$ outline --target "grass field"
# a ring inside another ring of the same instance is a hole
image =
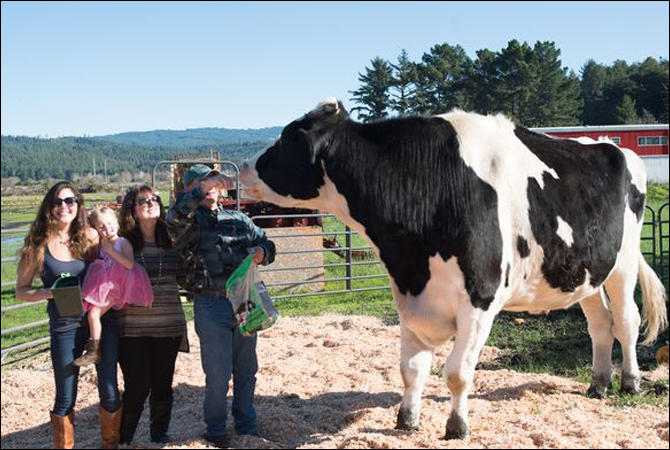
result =
[[[590,378],[591,346],[585,319],[578,306],[568,310],[555,311],[545,316],[532,316],[527,314],[503,313],[497,318],[487,344],[503,349],[503,356],[488,368],[509,368],[520,371],[543,372],[576,378],[585,382]],[[389,288],[362,292],[281,299],[276,303],[281,314],[291,316],[311,316],[329,313],[370,315],[382,318],[386,323],[393,324],[398,320]],[[36,209],[37,197],[2,198],[2,227],[33,219]],[[2,314],[2,330],[47,318],[42,305],[8,312]],[[2,337],[2,349],[48,335],[48,330],[46,325],[32,330],[21,331]],[[650,185],[648,205],[656,212],[662,204],[668,203],[668,185]],[[12,235],[3,234],[2,257],[15,256],[22,242],[20,238],[24,233]],[[353,280],[352,289],[377,288],[389,286],[386,276],[378,278]],[[378,264],[352,267],[352,276],[370,276],[385,275],[384,269]],[[654,349],[640,348],[639,359],[642,369],[655,366]],[[16,279],[16,262],[2,263],[2,283]],[[329,218],[324,221],[324,232],[344,231],[344,225],[337,219]],[[2,307],[15,303],[13,288],[2,288]],[[87,204],[108,202],[114,195],[86,195]],[[341,278],[345,276],[345,267],[326,269],[326,279]],[[343,259],[331,252],[324,252],[325,264],[343,263]],[[327,282],[326,291],[345,290],[345,281]],[[667,379],[664,386],[643,386],[650,392],[667,391]],[[353,236],[353,247],[364,247],[368,244],[358,236]],[[622,404],[639,401],[621,395],[613,400]],[[652,251],[651,242],[642,241],[643,251]],[[620,361],[620,347],[615,346],[615,361]],[[646,226],[642,236],[651,236],[650,228]],[[344,236],[338,236],[340,246],[345,247]],[[523,326],[515,323],[516,318],[524,318]],[[667,339],[667,331],[658,344],[663,345]],[[192,308],[186,306],[187,315],[192,318]],[[667,221],[669,208],[665,208],[663,218]],[[660,244],[657,239],[655,252],[658,256]],[[8,237],[13,242],[5,244]]]

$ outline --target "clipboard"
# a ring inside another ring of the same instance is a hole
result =
[[[80,281],[78,277],[71,276],[64,272],[52,285],[51,290],[60,316],[82,316],[84,312],[81,291]]]

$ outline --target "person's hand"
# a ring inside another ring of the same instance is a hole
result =
[[[101,241],[101,247],[102,251],[109,254],[111,249],[113,249],[113,244],[108,240],[104,240],[106,241]]]
[[[265,252],[263,248],[258,246],[250,249],[250,254],[253,254],[253,262],[257,264],[261,264],[263,261],[265,257]]]
[[[234,188],[234,183],[232,179],[220,173],[214,175],[206,177],[201,183],[201,188],[203,192],[209,192],[212,188],[216,188],[219,190],[230,190]]]

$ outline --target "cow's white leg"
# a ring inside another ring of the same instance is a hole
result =
[[[448,358],[445,367],[445,373],[448,387],[452,393],[451,406],[451,412],[447,422],[445,439],[463,439],[469,435],[468,418],[468,395],[472,382],[477,362],[481,351],[488,337],[495,314],[491,307],[487,312],[467,304],[459,311],[457,321],[457,329],[454,348]]]
[[[609,298],[614,323],[613,330],[614,335],[621,344],[623,357],[622,392],[638,393],[640,389],[640,374],[636,354],[636,346],[639,334],[640,315],[634,300],[634,292],[637,279],[637,264],[619,264],[606,281],[605,287]]]
[[[612,315],[607,305],[607,300],[602,289],[598,293],[582,300],[580,304],[588,320],[588,328],[592,343],[593,363],[593,371],[592,382],[586,394],[593,397],[602,398],[605,396],[611,381],[612,365],[612,349],[614,338],[612,331]]]
[[[432,361],[433,349],[422,342],[401,320],[401,373],[405,389],[400,409],[398,413],[396,429],[417,430],[419,426],[419,421],[422,393],[425,381],[429,373]]]

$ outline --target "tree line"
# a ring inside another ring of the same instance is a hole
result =
[[[2,178],[17,177],[23,182],[30,180],[41,180],[49,178],[73,180],[78,177],[95,173],[102,176],[105,162],[108,175],[125,172],[150,172],[158,161],[171,159],[174,155],[185,152],[185,148],[157,146],[148,147],[115,143],[88,137],[67,137],[47,139],[21,136],[1,136],[2,162],[1,168]],[[219,151],[224,159],[238,163],[252,156],[266,146],[268,142],[241,142],[235,143],[192,147],[187,151],[195,153],[211,150]]]
[[[503,113],[517,123],[527,127],[668,122],[668,60],[649,57],[644,62],[631,64],[618,60],[608,67],[589,59],[582,67],[579,76],[561,65],[561,52],[553,42],[536,42],[533,46],[512,39],[500,52],[483,49],[476,52],[476,57],[473,61],[460,45],[441,44],[433,46],[418,62],[413,62],[403,48],[395,63],[376,56],[359,76],[360,87],[350,92],[356,105],[352,110],[363,121],[377,120],[393,116],[441,114],[456,108],[485,114]]]

